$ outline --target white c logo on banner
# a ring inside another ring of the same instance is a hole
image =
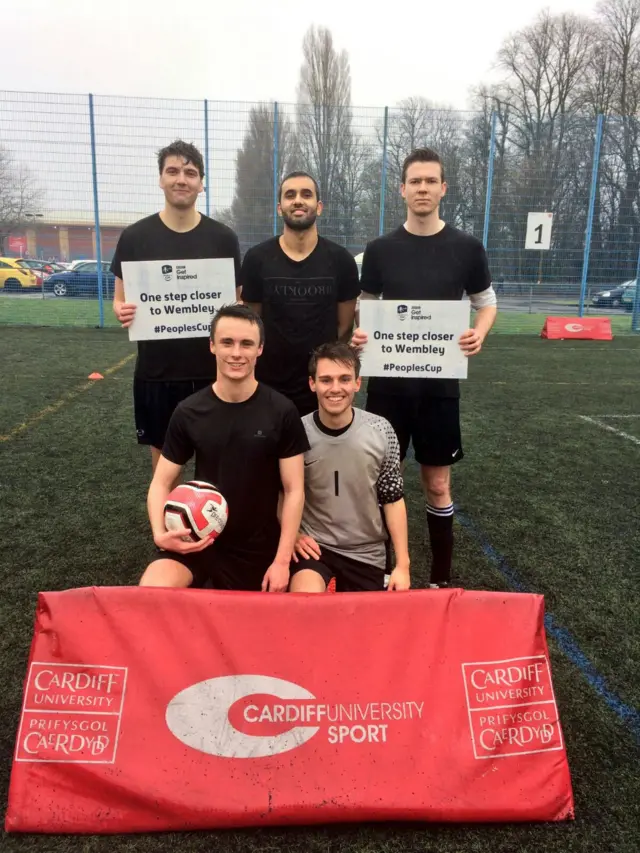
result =
[[[240,675],[213,678],[195,684],[181,691],[169,702],[166,713],[166,723],[173,735],[186,745],[207,754],[231,758],[257,758],[271,756],[288,751],[302,745],[319,731],[318,726],[297,726],[284,733],[273,736],[254,736],[239,731],[229,722],[228,713],[231,706],[241,699],[256,694],[269,694],[285,700],[307,700],[315,698],[313,694],[296,684],[278,678],[260,675]]]
[[[571,332],[577,333],[578,332],[583,331],[583,325],[576,323],[565,324],[565,330]]]

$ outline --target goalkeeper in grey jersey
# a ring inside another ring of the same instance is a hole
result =
[[[336,577],[336,591],[401,590],[410,588],[407,517],[404,497],[398,440],[389,422],[381,417],[353,407],[353,399],[360,387],[360,360],[355,350],[342,342],[324,344],[313,352],[309,367],[311,388],[317,396],[319,409],[302,419],[311,448],[305,454],[305,508],[291,566],[290,592],[324,592],[331,577]],[[387,541],[390,536],[395,554],[395,569],[387,576]]]

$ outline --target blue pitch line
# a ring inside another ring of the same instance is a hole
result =
[[[590,685],[604,700],[610,709],[630,728],[636,739],[640,741],[640,712],[633,707],[623,702],[608,686],[605,679],[598,671],[581,649],[571,633],[559,624],[551,613],[546,613],[544,619],[545,629],[553,638],[562,652],[580,671]],[[498,552],[470,518],[456,508],[456,518],[463,528],[476,540],[484,553],[511,587],[518,592],[525,593],[533,592],[522,581],[503,555]]]

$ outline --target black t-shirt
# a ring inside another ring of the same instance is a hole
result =
[[[419,236],[409,233],[404,226],[389,234],[376,239],[367,245],[362,264],[361,286],[363,292],[394,300],[461,300],[464,293],[470,295],[482,292],[492,285],[485,248],[478,239],[447,224],[441,231],[431,236]],[[368,384],[368,392],[410,396],[426,396],[459,397],[459,382],[453,379],[429,379],[372,377]]]
[[[251,560],[253,556],[260,565],[269,564],[275,556],[280,536],[277,507],[281,483],[278,460],[304,453],[310,448],[303,424],[294,405],[282,395],[265,385],[259,384],[254,394],[242,403],[225,402],[215,395],[211,386],[198,391],[179,404],[171,418],[162,453],[171,462],[183,466],[195,453],[195,478],[215,485],[227,500],[229,512],[227,525],[212,547],[235,555],[239,559]]]
[[[240,269],[240,252],[238,238],[230,228],[204,215],[197,226],[190,231],[181,233],[172,230],[165,225],[157,213],[141,220],[126,228],[121,234],[111,266],[111,272],[122,279],[122,262],[132,261],[233,258],[237,283]],[[166,381],[215,379],[215,360],[210,352],[208,336],[199,338],[143,341],[138,341],[138,357],[135,370],[136,377],[143,380]]]
[[[243,301],[261,304],[265,333],[265,346],[256,368],[256,376],[300,405],[315,400],[308,383],[308,362],[312,350],[323,343],[338,339],[337,304],[356,299],[360,292],[356,261],[345,248],[321,236],[311,255],[301,261],[291,260],[280,247],[279,238],[275,237],[250,249],[245,256],[240,277]]]

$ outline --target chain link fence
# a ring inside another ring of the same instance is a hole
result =
[[[498,330],[540,332],[541,315],[608,314],[617,333],[640,330],[640,294],[636,285],[640,260],[640,118],[573,115],[550,126],[503,113],[458,112],[428,109],[420,99],[405,101],[402,107],[364,108],[265,103],[250,103],[0,92],[0,323],[97,326],[115,324],[110,307],[114,282],[107,268],[123,227],[163,207],[155,152],[176,137],[195,143],[205,155],[206,181],[199,209],[236,229],[243,250],[279,232],[277,183],[288,170],[305,169],[318,178],[325,207],[319,225],[321,232],[359,256],[369,240],[402,224],[405,213],[400,191],[402,160],[412,148],[425,145],[435,148],[443,159],[448,187],[441,214],[447,222],[476,235],[486,246],[501,310]],[[529,212],[545,212],[553,216],[548,250],[525,249]],[[72,263],[75,269],[65,270],[57,265]]]

